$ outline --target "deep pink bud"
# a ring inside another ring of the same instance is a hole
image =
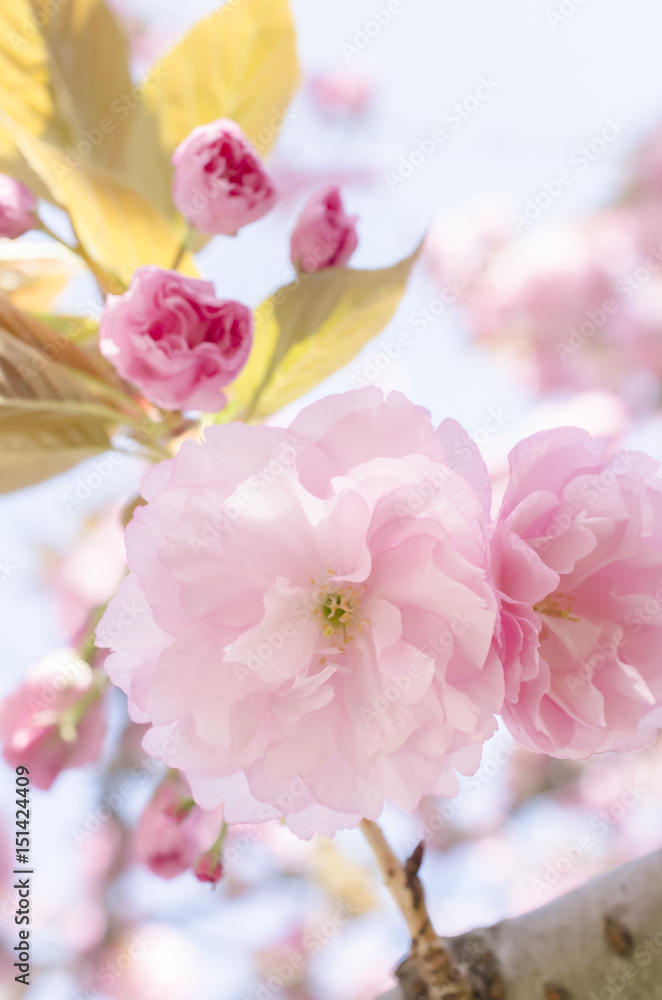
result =
[[[213,848],[201,856],[194,869],[194,874],[199,881],[215,884],[220,880],[223,874],[223,865],[219,853]]]
[[[159,787],[142,814],[135,837],[134,846],[137,859],[144,864],[156,875],[167,880],[173,879],[193,866],[197,857],[214,843],[222,818],[222,810],[205,811],[196,806],[190,796],[190,789],[180,774],[176,772],[168,776]]]
[[[233,235],[244,226],[264,216],[272,207],[276,199],[275,187],[272,179],[265,169],[256,150],[248,140],[237,123],[228,119],[221,119],[198,127],[173,151],[172,162],[174,168],[173,199],[178,209],[191,226],[202,232],[216,234]]]
[[[317,271],[333,266],[343,266],[348,263],[358,244],[358,236],[356,230],[357,216],[350,216],[345,213],[338,185],[334,185],[315,192],[307,201],[298,218],[296,226],[291,238],[291,261],[297,269],[308,273]]]

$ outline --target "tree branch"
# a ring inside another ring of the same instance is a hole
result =
[[[468,970],[475,1000],[660,1000],[662,996],[662,849],[608,873],[530,913],[445,941],[457,962]],[[401,987],[387,996],[390,1000],[408,1000],[412,995],[406,981],[401,979]]]
[[[378,862],[385,884],[406,920],[412,940],[411,953],[398,972],[406,997],[414,997],[418,1000],[472,1000],[471,986],[467,977],[444,942],[435,933],[427,911],[423,888],[418,875],[423,856],[424,845],[420,843],[403,867],[392,850],[378,824],[364,819],[361,823],[361,828]]]

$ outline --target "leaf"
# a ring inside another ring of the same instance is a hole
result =
[[[412,255],[392,267],[376,270],[358,270],[346,268],[331,268],[311,274],[303,274],[294,282],[280,289],[258,307],[256,314],[255,342],[247,364],[227,393],[231,403],[241,402],[246,418],[262,419],[302,395],[332,373],[352,360],[365,344],[382,330],[393,316],[405,290],[410,273],[419,253],[419,248]]]
[[[55,98],[50,83],[49,57],[46,43],[34,17],[31,0],[2,0],[0,7],[0,106],[8,116],[30,135],[43,136],[52,142],[65,145],[68,138],[66,127],[58,114]],[[16,146],[13,136],[5,127],[0,126],[0,169],[17,177],[40,196],[48,195],[47,189],[35,175]]]
[[[53,146],[13,128],[16,142],[30,164],[49,188],[56,200],[69,212],[76,234],[89,254],[105,271],[118,276],[126,287],[133,272],[140,265],[153,264],[163,267],[171,267],[185,232],[183,223],[177,225],[164,218],[152,204],[105,169],[86,162],[73,169],[67,164],[65,153]],[[198,275],[191,255],[185,254],[179,268],[189,275]],[[112,276],[107,283],[113,289]]]
[[[145,99],[131,117],[129,142],[130,176],[135,177],[140,190],[154,200],[164,213],[172,213],[170,157],[175,148],[195,127],[223,117],[237,121],[262,155],[268,152],[284,123],[286,109],[299,81],[295,30],[287,0],[231,0],[196,24],[188,34],[147,73]]]
[[[47,49],[51,86],[60,118],[65,126],[74,152],[101,165],[119,168],[124,148],[127,114],[124,110],[123,98],[130,97],[132,88],[129,66],[128,41],[122,28],[103,0],[31,0],[31,5],[38,20]]]
[[[43,323],[40,318],[20,311],[5,297],[0,294],[0,328],[37,352],[33,357],[30,371],[25,373],[29,382],[33,380],[36,372],[42,372],[53,360],[66,367],[69,382],[76,386],[77,392],[84,390],[84,398],[87,402],[113,409],[116,418],[128,423],[139,422],[144,416],[143,411],[130,394],[130,390],[106,359],[101,354],[96,343],[84,347],[78,346],[72,333],[72,327],[77,332],[83,326],[97,325],[81,317],[49,317],[56,322],[52,324]],[[67,319],[67,323],[57,322]]]
[[[123,31],[103,0],[2,0],[0,12],[0,106],[19,128],[69,152],[70,157],[80,156],[108,166],[119,166],[127,129],[124,113],[113,109],[132,89],[128,60],[128,46]],[[39,196],[50,198],[50,192],[39,175],[32,170],[16,144],[15,137],[5,126],[0,126],[0,168],[23,181]]]
[[[59,327],[46,325],[37,317],[31,316],[15,307],[7,297],[0,294],[0,328],[17,338],[27,345],[39,351],[41,357],[47,361],[56,359],[61,363],[80,372],[102,381],[107,381],[107,367],[95,362],[88,353],[75,344],[63,325]],[[82,323],[86,320],[77,317]]]
[[[39,313],[34,312],[33,317],[50,328],[65,335],[75,345],[88,345],[96,341],[98,336],[99,322],[89,317],[69,314]]]
[[[99,403],[72,371],[56,361],[45,362],[42,354],[5,329],[0,329],[0,492],[6,492],[33,484],[71,467],[85,458],[111,448],[110,431],[122,421],[122,415]]]

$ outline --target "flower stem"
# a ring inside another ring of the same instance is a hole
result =
[[[105,272],[87,252],[76,235],[76,245],[72,246],[49,228],[43,221],[39,219],[39,229],[51,238],[82,259],[91,272],[95,280],[104,299],[110,292],[118,292],[120,289],[114,286],[114,281],[119,282],[119,279],[114,279],[109,276]]]
[[[187,228],[174,260],[171,267],[171,270],[176,270],[178,269],[185,254],[191,242],[194,232],[191,226],[187,226]]]

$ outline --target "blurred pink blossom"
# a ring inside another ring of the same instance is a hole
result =
[[[85,639],[90,628],[89,620],[92,610],[109,599],[116,589],[126,569],[121,516],[122,506],[113,504],[96,513],[82,524],[79,537],[63,555],[48,553],[46,574],[49,585],[53,588],[62,626],[71,645],[76,646]]]
[[[511,354],[521,373],[533,388],[543,392],[611,390],[621,394],[633,413],[643,413],[658,405],[662,363],[662,203],[655,245],[646,229],[647,214],[627,206],[604,211],[578,225],[536,232],[494,248],[474,272],[468,263],[455,265],[470,271],[461,296],[473,334],[482,342]]]
[[[92,982],[96,990],[117,1000],[198,1000],[204,989],[204,977],[201,967],[202,950],[196,947],[190,935],[169,926],[157,924],[143,924],[124,928],[121,936],[98,956]]]
[[[334,115],[359,115],[366,110],[373,96],[373,85],[363,73],[348,67],[344,67],[311,77],[309,85],[311,94],[318,109],[325,114]]]
[[[98,758],[101,752],[105,735],[105,714],[99,678],[73,650],[58,650],[33,665],[20,687],[0,702],[0,739],[3,745],[3,755],[12,768],[23,764],[29,768],[31,784],[42,789],[49,789],[62,769],[79,767]]]
[[[38,221],[36,216],[37,200],[31,192],[25,185],[6,175],[0,174],[0,237],[16,238],[37,227]]]
[[[496,251],[509,242],[512,232],[509,210],[512,206],[510,199],[500,194],[487,192],[476,196],[454,208],[440,213],[435,219],[424,245],[424,258],[434,277],[441,283],[459,281],[463,293],[482,272]]]

